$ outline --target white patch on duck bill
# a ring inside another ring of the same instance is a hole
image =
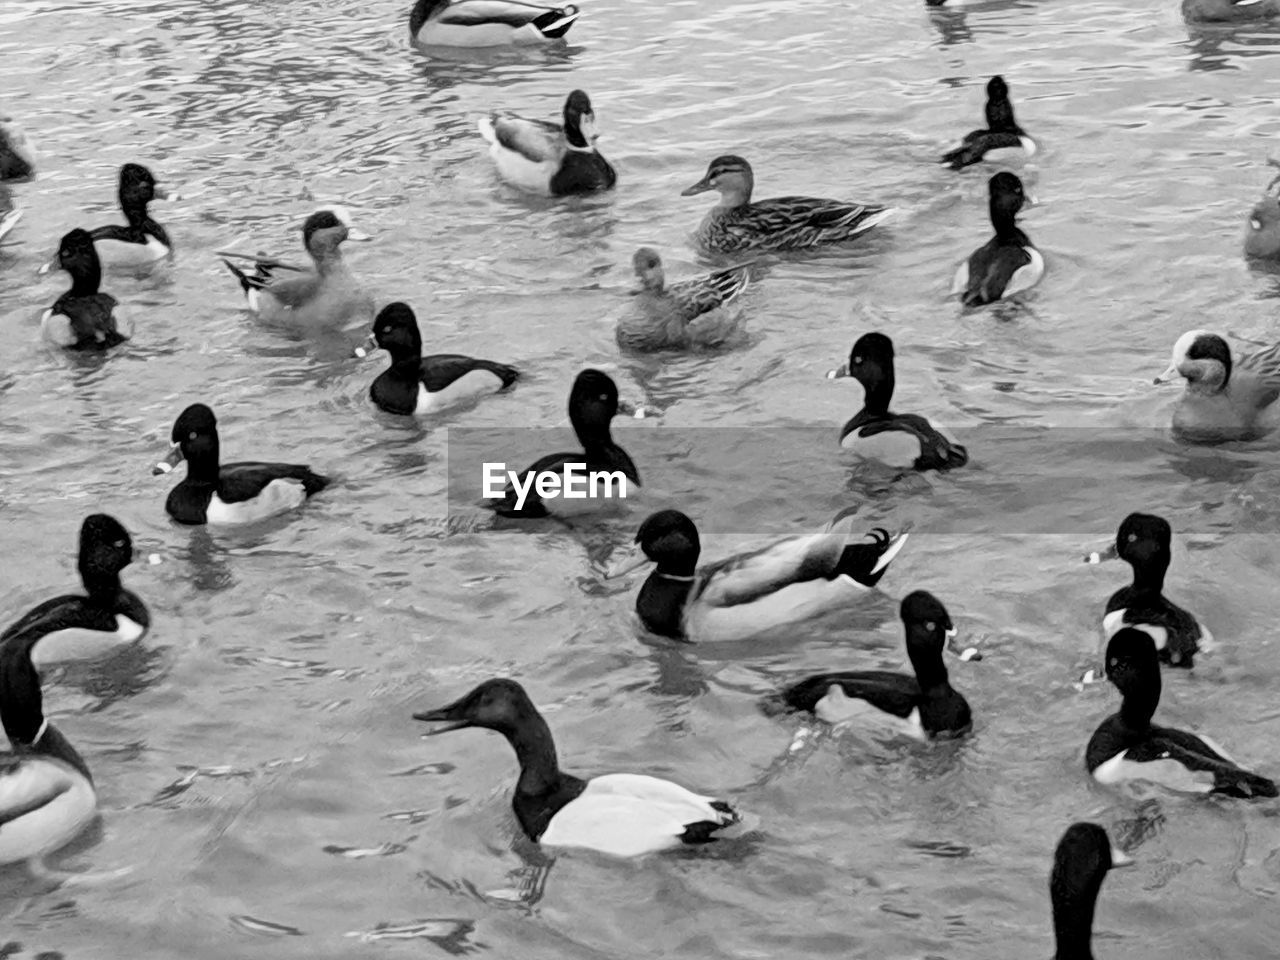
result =
[[[914,434],[906,431],[890,429],[881,431],[866,437],[859,436],[859,431],[855,430],[846,435],[841,442],[842,448],[850,450],[865,459],[874,460],[891,467],[910,468],[922,452],[920,441]]]
[[[1193,772],[1176,760],[1165,758],[1144,762],[1131,761],[1127,757],[1127,751],[1123,751],[1095,768],[1093,772],[1094,779],[1105,785],[1115,785],[1137,781],[1151,783],[1179,792],[1190,793],[1207,793],[1212,791],[1215,779],[1210,772]]]
[[[38,666],[72,660],[93,659],[108,653],[123,645],[137,641],[146,632],[144,627],[121,615],[116,615],[117,629],[112,631],[74,627],[52,631],[40,639],[32,651],[32,661]]]
[[[438,391],[428,391],[425,384],[420,383],[415,411],[417,415],[429,414],[482,395],[495,392],[502,387],[501,379],[490,371],[482,369],[470,371]]]
[[[41,315],[41,329],[42,337],[47,341],[59,346],[65,347],[74,345],[77,341],[70,318],[61,313],[55,314],[50,307]]]
[[[853,605],[864,599],[871,589],[842,574],[830,580],[820,578],[790,584],[755,601],[728,606],[716,606],[695,601],[686,613],[684,626],[689,639],[694,642],[729,642],[747,639],[762,633]]]
[[[1161,650],[1166,647],[1168,639],[1168,632],[1166,628],[1158,625],[1143,623],[1127,623],[1124,619],[1126,612],[1126,608],[1121,608],[1105,615],[1103,621],[1103,631],[1106,640],[1110,640],[1112,636],[1122,628],[1126,627],[1138,630],[1145,633],[1152,638],[1157,650]]]
[[[907,718],[880,710],[863,699],[847,696],[839,683],[832,683],[824,696],[815,706],[814,713],[817,718],[838,727],[857,726],[860,730],[873,735],[903,736],[920,741],[928,741],[928,736],[923,727],[919,709],[915,708]]]
[[[156,237],[148,234],[144,243],[139,243],[109,238],[94,240],[94,246],[103,267],[130,267],[146,265],[166,257],[170,252],[169,248]]]
[[[91,822],[96,812],[96,795],[92,786],[81,773],[61,761],[48,757],[38,756],[23,759],[9,771],[0,767],[0,817],[37,805],[12,819],[6,819],[0,832],[0,865],[41,858],[58,849],[75,837]]]
[[[1020,267],[1013,273],[1001,295],[1001,299],[1006,299],[1035,286],[1042,279],[1045,269],[1045,263],[1043,257],[1036,248],[1029,246],[1023,248],[1031,259],[1029,263]]]
[[[214,493],[206,511],[206,522],[214,524],[238,524],[255,522],[300,506],[306,499],[305,488],[300,481],[282,478],[273,480],[257,495],[249,500],[226,504]]]

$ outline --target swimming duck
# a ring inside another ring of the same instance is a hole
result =
[[[1104,637],[1110,639],[1122,626],[1135,628],[1151,635],[1163,663],[1186,668],[1194,667],[1194,654],[1211,648],[1213,639],[1209,631],[1201,626],[1195,617],[1166,598],[1163,593],[1164,578],[1171,560],[1171,528],[1168,522],[1158,516],[1132,512],[1119,526],[1116,541],[1117,554],[1129,564],[1133,571],[1133,582],[1112,595],[1107,602],[1103,622]]]
[[[258,462],[220,463],[220,447],[215,415],[207,405],[196,403],[186,408],[175,422],[171,436],[171,450],[167,458],[154,468],[153,474],[168,473],[183,459],[188,463],[187,476],[169,492],[165,509],[177,522],[190,525],[252,523],[295,508],[327,486],[329,480],[304,465]]]
[[[541,473],[563,475],[570,465],[574,468],[575,483],[581,484],[591,473],[621,474],[625,479],[625,486],[617,479],[608,482],[614,496],[622,496],[618,487],[639,487],[641,483],[637,469],[629,455],[612,440],[610,423],[619,410],[619,396],[616,384],[608,374],[590,368],[579,373],[569,395],[568,408],[570,421],[583,450],[579,452],[552,453],[541,458],[521,473],[517,484],[508,484],[502,498],[488,501],[488,505],[502,516],[521,518],[541,518],[552,514],[564,516],[601,509],[614,502],[610,498],[593,494],[586,498],[549,497],[544,499],[534,487],[535,479]],[[594,491],[600,489],[593,483],[587,486]]]
[[[340,327],[357,320],[370,323],[374,315],[374,302],[347,266],[340,248],[344,241],[369,241],[370,237],[354,228],[346,209],[334,206],[319,210],[309,216],[302,227],[304,246],[314,263],[314,271],[293,269],[293,275],[275,275],[273,270],[288,266],[266,258],[256,258],[254,274],[248,274],[227,260],[222,261],[240,283],[249,310],[268,323],[290,323],[308,326]]]
[[[428,46],[482,47],[537,44],[563,38],[581,13],[575,5],[553,7],[513,0],[417,0],[410,14],[410,34],[417,43]]]
[[[951,687],[943,655],[957,634],[945,606],[929,592],[917,590],[903,598],[899,611],[906,631],[906,646],[915,676],[890,671],[868,670],[819,674],[796,683],[781,693],[780,700],[791,710],[807,712],[828,723],[840,725],[869,719],[889,720],[898,731],[917,739],[960,736],[972,728],[972,716],[966,699]]]
[[[634,271],[641,282],[636,308],[621,318],[615,331],[619,347],[638,351],[686,348],[692,346],[716,346],[721,344],[736,330],[738,317],[730,308],[749,283],[749,271],[745,266],[666,284],[661,258],[656,251],[646,247],[638,250],[633,258]]]
[[[57,264],[71,276],[72,286],[45,311],[41,319],[42,335],[51,342],[66,348],[80,350],[110,348],[130,339],[134,327],[114,296],[100,291],[102,269],[92,238],[87,231],[77,228],[64,235],[55,259]]]
[[[809,249],[817,246],[848,241],[867,231],[893,213],[892,208],[827,199],[792,196],[750,201],[755,179],[750,164],[740,156],[724,155],[713,160],[700,181],[682,191],[684,197],[712,190],[720,191],[720,203],[708,213],[695,234],[698,243],[709,252],[727,253],[753,249],[775,251]]]
[[[647,518],[636,533],[633,551],[609,570],[606,578],[617,578],[648,562],[657,564],[637,594],[636,611],[647,630],[663,636],[697,642],[739,640],[862,602],[907,541],[907,533],[892,535],[878,527],[862,538],[854,533],[850,518],[838,517],[820,534],[782,540],[759,550],[732,556],[697,569],[701,548],[697,527],[687,515],[675,510],[661,510]]]
[[[91,774],[81,756],[43,714],[40,679],[31,657],[34,646],[46,635],[39,630],[7,634],[0,646],[0,719],[12,748],[12,753],[0,753],[0,863],[37,862],[75,838],[96,816],[96,794]]]
[[[1035,286],[1043,276],[1045,266],[1043,257],[1016,223],[1016,216],[1026,199],[1021,180],[1013,174],[1003,170],[989,180],[989,212],[995,235],[959,266],[953,280],[951,295],[960,294],[962,303],[967,307],[978,306],[1009,298]]]
[[[521,685],[510,679],[490,679],[448,706],[413,714],[416,720],[438,725],[429,733],[436,734],[473,727],[501,732],[515,750],[521,768],[513,799],[515,815],[528,839],[546,846],[595,850],[616,857],[628,858],[715,840],[718,832],[739,822],[741,817],[728,802],[695,794],[670,781],[638,774],[607,774],[584,780],[561,771],[551,731]]]
[[[479,132],[490,145],[490,152],[500,176],[510,184],[528,192],[552,196],[585,194],[611,189],[616,183],[616,171],[594,146],[597,136],[595,115],[588,95],[581,90],[573,90],[565,101],[563,112],[563,126],[547,121],[525,118],[514,114],[497,112],[479,120]]]
[[[119,171],[118,195],[119,203],[127,221],[126,225],[108,225],[95,228],[89,231],[101,262],[107,267],[131,268],[147,265],[168,256],[172,251],[169,237],[165,229],[150,216],[147,205],[154,199],[168,199],[170,194],[158,184],[152,172],[145,166],[134,163],[125,163]]]
[[[950,166],[951,170],[958,170],[986,159],[993,160],[998,158],[987,155],[994,151],[1009,150],[1021,151],[1028,159],[1036,153],[1036,144],[1015,121],[1007,85],[1002,77],[998,75],[989,80],[986,87],[987,97],[985,112],[987,128],[967,133],[959,147],[944,155],[941,162]]]
[[[1094,823],[1078,822],[1067,828],[1057,845],[1050,880],[1050,891],[1056,942],[1055,960],[1093,960],[1091,945],[1092,931],[1096,902],[1108,870],[1130,866],[1135,862],[1127,855],[1112,845],[1105,829]]]
[[[29,634],[60,646],[67,642],[90,641],[96,649],[108,644],[130,643],[139,640],[149,628],[150,615],[142,599],[121,585],[120,574],[133,560],[133,546],[129,534],[114,517],[95,513],[84,520],[80,531],[78,569],[87,595],[62,595],[38,604],[0,634],[0,643],[17,634]]]
[[[883,334],[874,332],[862,335],[854,344],[847,364],[826,374],[831,379],[850,377],[857,379],[864,389],[864,405],[858,413],[843,426],[840,436],[841,446],[854,451],[864,458],[878,461],[888,466],[921,470],[947,470],[965,465],[968,461],[967,450],[920,415],[893,413],[889,408],[895,387],[894,348],[891,339]]]
[[[29,179],[35,176],[36,154],[28,138],[12,118],[6,115],[0,115],[0,181]]]
[[[1263,197],[1254,207],[1246,226],[1244,242],[1244,254],[1250,258],[1273,258],[1280,257],[1280,196],[1269,195]]]
[[[1180,730],[1157,726],[1151,722],[1160,699],[1162,679],[1155,643],[1148,633],[1127,627],[1117,631],[1107,644],[1105,673],[1123,696],[1120,710],[1103,721],[1089,741],[1086,751],[1086,767],[1097,781],[1106,785],[1138,780],[1158,784],[1177,792],[1218,793],[1241,798],[1278,796],[1276,784],[1264,777],[1241,768],[1208,738]]]
[[[1280,343],[1233,361],[1229,347],[1221,336],[1204,330],[1194,330],[1183,334],[1174,344],[1170,366],[1152,381],[1158,385],[1185,377],[1186,387],[1174,410],[1173,431],[1184,439],[1202,442],[1257,439],[1274,428],[1275,401],[1280,397]]]
[[[373,332],[365,347],[357,350],[358,355],[379,347],[391,355],[392,365],[377,377],[370,388],[370,395],[375,404],[386,412],[405,415],[434,413],[478,396],[504,389],[514,383],[519,375],[516,368],[496,362],[452,354],[422,355],[422,341],[415,314],[407,304],[396,302],[382,308],[375,320]]]
[[[1182,11],[1185,19],[1192,22],[1238,22],[1257,21],[1280,17],[1280,0],[1183,0]]]

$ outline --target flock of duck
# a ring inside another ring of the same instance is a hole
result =
[[[858,603],[874,590],[908,540],[906,532],[859,531],[843,513],[822,531],[702,565],[699,529],[687,514],[666,508],[643,520],[632,552],[606,573],[612,579],[653,564],[634,601],[639,621],[654,635],[695,643],[744,639]],[[135,553],[129,532],[109,514],[95,514],[82,522],[77,563],[86,593],[55,597],[29,611],[0,633],[0,718],[13,751],[0,756],[0,863],[38,862],[78,835],[97,813],[93,779],[81,755],[45,717],[33,650],[46,638],[85,635],[117,644],[137,643],[151,627],[147,605],[120,582]],[[1120,522],[1112,552],[1132,568],[1132,583],[1117,590],[1103,609],[1104,673],[1120,694],[1120,705],[1085,741],[1085,768],[1099,783],[1153,782],[1172,790],[1244,798],[1276,798],[1276,783],[1237,764],[1210,738],[1153,723],[1161,695],[1162,666],[1185,669],[1214,644],[1210,632],[1163,593],[1173,543],[1171,526],[1161,517],[1135,512]],[[561,770],[551,730],[520,683],[492,678],[446,706],[414,714],[434,734],[474,727],[499,732],[511,743],[520,767],[512,804],[521,828],[532,842],[630,857],[726,837],[744,821],[734,804],[651,776],[621,773],[581,779]],[[310,267],[232,251],[221,252],[249,310],[266,323],[346,327],[372,324],[365,348],[386,350],[392,363],[370,386],[371,402],[394,415],[434,415],[513,385],[520,371],[507,363],[453,354],[426,355],[412,307],[399,301],[379,309],[343,259],[342,244],[365,239],[341,207],[326,207],[309,216],[301,229]],[[926,590],[913,590],[899,604],[911,674],[869,670],[827,672],[803,678],[768,698],[767,711],[803,714],[835,727],[869,722],[921,740],[964,736],[972,727],[972,707],[951,684],[944,653],[979,660],[975,649],[960,650],[947,606]],[[42,335],[66,350],[111,350],[137,335],[118,298],[101,290],[104,268],[134,270],[169,258],[173,242],[149,207],[167,194],[148,167],[130,162],[119,170],[118,196],[125,223],[67,231],[52,262],[72,284],[41,316]],[[753,200],[754,172],[746,158],[717,156],[685,195],[714,191],[720,196],[693,236],[707,254],[785,253],[851,242],[894,214],[878,204],[795,196]],[[330,482],[303,464],[223,461],[214,410],[196,402],[175,418],[169,455],[154,470],[163,474],[186,462],[186,475],[170,491],[164,509],[181,525],[250,523],[297,508]],[[1237,358],[1221,335],[1196,329],[1177,339],[1168,369],[1155,381],[1186,380],[1172,427],[1190,443],[1254,438],[1272,429],[1280,391],[1280,345]],[[595,115],[587,93],[575,89],[565,100],[560,124],[496,112],[478,125],[501,178],[522,189],[555,197],[610,190],[617,172],[598,150]],[[622,350],[677,350],[723,343],[737,324],[731,308],[751,279],[751,262],[669,284],[658,252],[642,247],[634,256],[638,301],[616,326]],[[864,390],[863,407],[838,433],[841,446],[896,470],[918,471],[963,469],[970,453],[942,428],[919,415],[894,411],[894,344],[873,330],[855,340],[846,363],[828,376],[856,378]],[[959,264],[952,292],[973,308],[1016,296],[1034,287],[1045,271],[1045,259],[1016,222],[1028,198],[1018,175],[1003,169],[989,178],[990,239]],[[469,46],[548,42],[564,37],[580,11],[507,0],[418,0],[409,25],[418,44]],[[1076,823],[1065,831],[1055,854],[1050,883],[1060,960],[1087,956],[1094,903],[1107,870],[1131,862],[1096,824]],[[543,456],[522,477],[579,463],[641,483],[636,463],[612,438],[611,424],[621,407],[616,383],[602,370],[584,370],[571,385],[567,409],[582,449]],[[985,122],[940,159],[953,170],[1038,151],[1037,141],[1016,123],[1007,82],[997,75],[986,86]],[[0,179],[34,179],[39,156],[13,120],[0,120]],[[1187,19],[1240,20],[1280,16],[1280,0],[1185,0]],[[1280,257],[1280,202],[1267,195],[1247,220],[1245,255]],[[567,504],[541,491],[517,498],[514,483],[490,507],[517,520],[555,515]],[[0,240],[16,229],[23,211],[15,206],[0,219]]]

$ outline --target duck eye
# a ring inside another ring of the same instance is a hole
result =
[[[861,365],[864,359],[860,356],[855,356],[853,359],[853,363],[856,365]]]
[[[1136,534],[1130,533],[1127,538],[1128,542],[1135,542],[1137,538]]]
[[[188,439],[193,440],[197,438],[197,434],[195,431],[191,431],[188,436]]]
[[[118,541],[113,542],[113,546],[116,548],[122,548],[125,546],[124,541]]]
[[[937,628],[937,624],[933,621],[928,621],[925,625],[926,630],[930,632],[934,632]]]

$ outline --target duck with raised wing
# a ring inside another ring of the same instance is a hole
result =
[[[62,238],[55,261],[71,277],[72,285],[41,317],[42,334],[47,341],[68,349],[83,350],[107,349],[130,339],[134,325],[115,297],[100,290],[102,270],[92,238],[86,230],[76,228]]]
[[[1016,223],[1016,216],[1027,200],[1021,180],[1014,174],[1003,170],[989,180],[989,215],[995,234],[987,243],[977,249],[957,269],[951,289],[951,295],[959,294],[965,307],[979,306],[1010,298],[1035,286],[1043,276],[1045,268],[1044,258]]]
[[[944,605],[928,591],[916,590],[904,597],[899,608],[906,634],[906,648],[915,675],[879,670],[848,671],[817,674],[791,685],[777,697],[786,708],[812,714],[815,718],[837,726],[866,725],[874,729],[886,729],[919,740],[960,736],[972,730],[972,716],[968,702],[951,685],[942,653],[951,648],[957,632]]]
[[[855,534],[851,517],[837,516],[822,533],[782,540],[757,550],[734,555],[698,569],[701,546],[697,527],[687,515],[675,510],[661,510],[647,518],[636,533],[634,549],[608,571],[607,578],[617,578],[647,563],[657,564],[637,594],[636,611],[643,625],[654,634],[695,642],[740,640],[859,604],[866,600],[907,540],[907,533],[893,534],[878,528],[865,535]]]
[[[1277,400],[1280,396],[1280,344],[1273,345],[1233,361],[1228,343],[1221,336],[1204,330],[1193,330],[1183,334],[1175,343],[1169,367],[1153,380],[1156,385],[1186,379],[1185,389],[1174,409],[1172,425],[1175,434],[1186,441],[1208,443],[1256,439],[1272,431],[1277,425]]]
[[[1131,866],[1135,861],[1112,844],[1104,828],[1094,823],[1076,822],[1065,831],[1056,848],[1050,879],[1050,894],[1056,944],[1054,960],[1093,960],[1091,941],[1096,902],[1104,879],[1111,869]]]
[[[1114,785],[1132,781],[1152,783],[1174,791],[1190,793],[1216,793],[1239,798],[1276,797],[1278,793],[1275,782],[1241,767],[1216,744],[1204,736],[1172,728],[1157,726],[1151,722],[1159,703],[1162,686],[1161,670],[1155,644],[1149,633],[1127,627],[1116,632],[1107,645],[1105,673],[1122,695],[1121,710],[1105,719],[1088,742],[1085,759],[1087,769],[1099,783]]]
[[[847,363],[826,375],[832,380],[851,376],[865,388],[863,408],[843,426],[839,443],[865,459],[877,461],[890,467],[920,470],[947,470],[963,466],[968,462],[967,450],[921,415],[895,413],[889,409],[895,388],[894,349],[891,339],[883,334],[875,332],[862,335],[854,344]]]
[[[1028,158],[1036,154],[1036,144],[1016,122],[1006,82],[998,74],[989,80],[986,87],[987,99],[985,110],[987,128],[973,131],[965,136],[960,146],[944,155],[941,161],[954,171],[985,160],[992,161],[1003,158],[1008,152],[1017,152]]]
[[[171,435],[171,449],[168,457],[154,467],[153,474],[168,473],[184,459],[187,463],[187,476],[167,495],[166,510],[174,520],[187,525],[252,523],[294,509],[327,486],[329,480],[304,465],[263,462],[220,463],[220,446],[216,418],[208,406],[198,403],[186,408],[175,422]]]
[[[532,45],[562,39],[580,15],[579,9],[573,4],[555,7],[513,0],[417,0],[410,14],[410,33],[415,42],[424,46],[486,47],[513,45]]]
[[[583,90],[573,90],[566,99],[563,110],[563,124],[523,117],[498,111],[479,121],[479,132],[490,145],[489,152],[503,180],[524,191],[543,195],[558,196],[587,194],[610,189],[617,183],[616,171],[596,148],[596,118],[588,95]]]
[[[696,232],[695,239],[700,246],[712,253],[729,253],[747,250],[774,251],[800,250],[849,241],[866,232],[892,214],[893,210],[883,206],[809,197],[787,196],[751,202],[755,179],[751,165],[740,156],[724,155],[712,160],[703,179],[681,192],[685,197],[711,190],[720,192],[720,201],[707,215]]]
[[[748,267],[739,267],[667,284],[660,255],[654,250],[646,247],[638,250],[633,258],[634,270],[641,283],[634,309],[630,310],[618,321],[616,338],[620,348],[640,351],[722,346],[739,327],[738,299],[749,283]]]
[[[10,116],[0,114],[0,181],[32,179],[35,175],[37,154],[28,137]]]
[[[515,751],[521,768],[512,803],[516,817],[527,838],[548,847],[592,850],[622,859],[717,840],[717,834],[740,821],[740,814],[725,800],[698,795],[668,780],[637,774],[606,774],[583,780],[560,770],[555,744],[549,727],[520,684],[510,679],[491,679],[446,707],[415,713],[413,718],[433,725],[432,735],[473,727],[502,733]]]
[[[1280,17],[1280,0],[1183,0],[1182,9],[1184,19],[1190,22],[1228,23],[1255,22]]]

